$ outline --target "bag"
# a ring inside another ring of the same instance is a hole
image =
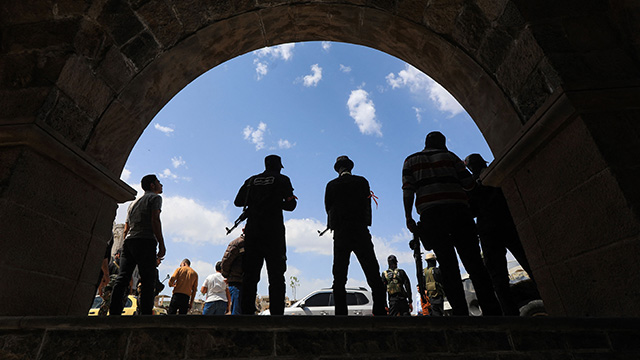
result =
[[[387,281],[387,292],[391,295],[397,294],[402,292],[402,285],[399,280],[398,273],[398,269],[394,269],[396,270],[385,270],[384,275]]]

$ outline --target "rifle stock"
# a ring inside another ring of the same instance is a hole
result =
[[[245,208],[238,218],[234,221],[234,225],[231,228],[225,227],[226,231],[226,235],[228,235],[239,225],[245,220],[246,220],[248,216],[247,211]]]

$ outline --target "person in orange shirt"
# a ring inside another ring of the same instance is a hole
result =
[[[189,259],[185,259],[180,263],[180,267],[175,270],[169,281],[169,286],[174,288],[173,293],[167,314],[173,315],[177,314],[186,315],[193,305],[197,291],[198,277],[196,271],[191,268]]]

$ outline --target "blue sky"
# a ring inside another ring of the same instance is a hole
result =
[[[373,224],[370,228],[381,270],[387,269],[386,257],[393,252],[398,258],[400,267],[413,274],[414,264],[408,242],[412,235],[406,230],[402,205],[401,170],[404,157],[423,149],[426,134],[437,129],[447,136],[449,149],[462,158],[475,151],[491,162],[493,156],[473,120],[446,90],[418,70],[398,59],[374,49],[342,43],[309,42],[282,45],[251,52],[215,67],[188,85],[159,112],[142,135],[131,153],[122,175],[123,179],[142,194],[138,181],[146,174],[156,173],[164,184],[162,221],[168,255],[159,269],[161,278],[173,272],[183,258],[189,258],[201,281],[214,271],[214,265],[222,256],[228,243],[240,234],[239,230],[225,237],[225,226],[230,226],[242,210],[233,206],[233,199],[245,179],[264,170],[263,157],[276,153],[283,158],[283,174],[289,176],[299,200],[297,210],[285,213],[288,266],[286,277],[297,276],[300,284],[296,291],[298,298],[318,288],[331,286],[332,238],[330,232],[319,238],[317,231],[325,228],[326,215],[323,200],[326,183],[337,176],[333,168],[336,157],[347,154],[355,163],[353,173],[367,177],[378,200],[379,206],[373,205]],[[348,286],[368,286],[356,258],[352,255]],[[116,222],[123,224],[128,203],[119,206]],[[264,270],[258,294],[268,295]],[[287,296],[292,297],[292,289],[287,286]]]

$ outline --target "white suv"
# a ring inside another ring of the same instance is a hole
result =
[[[289,307],[284,309],[284,315],[335,315],[335,310],[333,292],[332,288],[326,288],[314,291]],[[347,288],[347,303],[349,316],[371,316],[372,312],[373,304],[371,292],[365,288],[361,287],[359,288]],[[265,310],[259,315],[270,315],[269,310]]]

